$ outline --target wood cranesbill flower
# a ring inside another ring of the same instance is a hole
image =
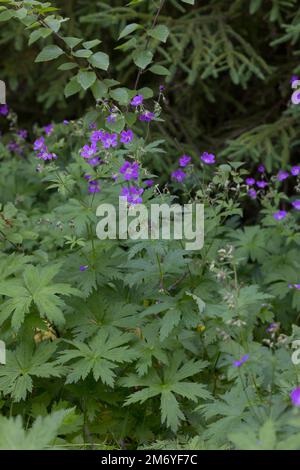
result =
[[[240,360],[238,360],[233,362],[233,366],[235,367],[239,367],[246,362],[249,358],[249,354],[244,355]]]
[[[186,155],[185,154],[180,157],[179,162],[180,167],[186,167],[191,161],[191,156],[187,155]]]
[[[128,129],[130,130],[125,131],[124,129],[121,133],[120,142],[126,144],[130,143],[133,139],[134,138],[134,134],[133,134],[132,130]]]
[[[126,187],[122,188],[121,195],[122,197],[126,197],[128,203],[133,205],[142,203],[142,199],[141,195],[143,194],[144,190],[143,188],[137,188],[133,186],[132,186],[128,188]]]
[[[256,199],[257,195],[257,193],[255,189],[251,188],[250,190],[249,188],[248,194],[251,199]]]
[[[153,120],[155,118],[155,114],[151,112],[146,110],[145,112],[139,115],[138,119],[141,121],[149,122]]]
[[[291,169],[291,174],[294,176],[298,176],[300,173],[300,166],[293,166]]]
[[[136,107],[140,105],[142,105],[144,99],[143,95],[136,95],[131,101],[130,103],[131,105]]]
[[[274,219],[277,220],[281,220],[286,218],[287,214],[287,212],[283,210],[280,210],[276,212],[273,215]]]
[[[44,125],[44,130],[47,136],[51,135],[52,131],[53,133],[54,128],[53,124],[49,124],[45,126]]]
[[[171,177],[179,182],[181,182],[185,179],[187,175],[186,174],[183,170],[179,169],[178,169],[173,172],[172,171]]]
[[[300,200],[296,200],[292,202],[292,205],[294,208],[295,209],[299,211],[300,211]]]
[[[4,116],[8,116],[7,115],[9,111],[9,109],[7,105],[5,103],[4,105],[0,105],[0,115]]]
[[[123,176],[124,180],[129,181],[132,179],[137,180],[139,175],[139,166],[138,162],[135,162],[131,163],[127,161],[126,161],[119,171]]]
[[[204,152],[201,156],[201,161],[205,163],[206,164],[210,165],[215,164],[216,160],[215,159],[215,155],[213,154],[207,153],[209,152]]]
[[[256,180],[254,178],[250,177],[248,179],[247,177],[245,181],[248,186],[253,186],[256,182]]]
[[[97,149],[95,145],[95,144],[90,145],[92,146],[86,145],[81,149],[80,154],[82,157],[88,159],[95,155],[96,151],[97,153]]]
[[[265,173],[266,169],[265,171],[265,166],[262,164],[260,164],[257,169],[258,172],[261,173]]]
[[[262,189],[266,187],[267,185],[268,187],[268,183],[265,181],[261,180],[256,182],[257,187],[261,188]]]
[[[290,392],[290,397],[292,402],[294,406],[299,407],[300,407],[300,387],[296,387],[298,388],[293,389],[291,393]]]
[[[289,177],[289,173],[287,172],[288,171],[280,170],[277,175],[277,180],[279,181],[283,181]]]

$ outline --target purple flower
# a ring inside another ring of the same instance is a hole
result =
[[[290,397],[292,402],[294,406],[299,407],[300,405],[300,387],[296,387],[290,394]]]
[[[34,145],[34,151],[42,150],[46,148],[45,144],[45,140],[43,136],[35,140]]]
[[[249,177],[248,179],[247,177],[245,181],[248,186],[253,186],[255,183],[256,182],[254,178]]]
[[[155,114],[149,111],[145,111],[143,114],[139,115],[138,119],[141,121],[149,122],[153,120],[155,118]]]
[[[95,144],[90,145],[92,146],[86,145],[81,149],[80,153],[83,158],[87,158],[87,159],[91,158],[95,154],[97,150]]]
[[[68,125],[69,123],[69,121],[68,120],[64,120],[63,123],[64,125]]]
[[[142,104],[143,103],[143,99],[144,99],[142,95],[136,95],[131,101],[131,105],[136,107]]]
[[[267,185],[268,187],[268,183],[262,180],[261,181],[257,181],[256,183],[257,187],[261,188],[262,189],[266,187]]]
[[[162,92],[165,90],[165,86],[164,85],[160,85],[159,87],[159,91]]]
[[[89,129],[95,129],[96,128],[96,124],[97,123],[93,122],[89,124]]]
[[[12,141],[8,143],[7,147],[9,151],[14,152],[21,154],[22,152],[22,151],[19,144],[17,142],[13,141]]]
[[[85,174],[84,177],[85,180],[89,181],[92,177],[91,175],[87,174]]]
[[[295,209],[299,211],[300,211],[300,200],[296,200],[292,202],[292,205],[294,208]]]
[[[268,333],[272,333],[277,331],[279,328],[280,324],[278,323],[273,322],[273,324],[272,322],[266,330]]]
[[[298,289],[296,290],[300,290],[300,284],[288,284],[288,288],[292,289],[293,288]]]
[[[104,137],[104,133],[100,130],[97,130],[93,132],[92,133],[90,137],[90,141],[94,144],[95,144],[99,141]]]
[[[181,167],[185,167],[190,163],[191,159],[192,158],[188,155],[182,155],[179,160],[179,164]]]
[[[186,175],[186,174],[183,170],[179,169],[178,169],[173,172],[172,171],[171,177],[179,182],[181,182],[185,179]]]
[[[47,150],[43,150],[36,156],[40,159],[43,159],[45,161],[55,159],[57,159],[57,155],[55,153],[51,153],[46,149]]]
[[[94,166],[99,165],[97,164],[101,163],[101,159],[98,157],[92,157],[94,158],[90,158],[87,162],[89,165]]]
[[[250,189],[248,192],[249,197],[252,199],[256,199],[257,195],[257,193],[255,189]]]
[[[144,184],[148,187],[149,187],[153,186],[154,182],[153,180],[149,179],[148,180],[144,180]]]
[[[0,115],[4,116],[8,116],[7,115],[9,111],[9,109],[7,105],[5,103],[4,105],[0,105]]]
[[[283,210],[281,210],[277,211],[277,212],[273,214],[274,219],[278,220],[282,220],[282,219],[286,218],[287,214],[287,212]]]
[[[300,166],[293,166],[291,169],[291,174],[294,176],[298,176],[300,173]]]
[[[127,198],[127,202],[133,205],[142,203],[142,199],[141,194],[143,194],[144,190],[143,188],[137,188],[133,186],[132,186],[128,188],[122,188],[121,195],[122,197],[126,197]]]
[[[290,83],[292,86],[294,82],[300,79],[299,78],[299,77],[295,75],[294,74],[291,78]]]
[[[233,362],[233,366],[235,367],[239,367],[246,362],[249,358],[249,354],[244,355],[240,360],[238,360]]]
[[[27,130],[23,129],[22,129],[18,131],[17,134],[21,139],[25,140],[27,138],[28,134]]]
[[[118,144],[118,137],[116,133],[111,133],[113,134],[107,133],[105,133],[102,137],[102,139],[101,139],[103,147],[107,149],[111,147],[116,147]]]
[[[94,181],[89,181],[89,183],[88,192],[92,193],[96,193],[100,192],[100,188],[98,182],[99,181],[92,180]]]
[[[203,163],[204,162],[206,164],[211,165],[215,163],[215,155],[213,154],[209,154],[208,152],[204,152],[200,157]]]
[[[135,162],[131,164],[130,162],[126,161],[119,171],[123,176],[124,180],[126,180],[128,181],[132,179],[137,180],[139,175],[139,164],[136,162]]]
[[[118,180],[119,175],[117,174],[113,174],[112,177],[113,180],[116,181]]]
[[[262,164],[261,163],[258,167],[257,171],[260,173],[265,173],[265,166]]]
[[[79,270],[83,272],[84,271],[85,271],[90,267],[87,265],[81,265],[79,269]]]
[[[288,178],[289,177],[289,173],[286,171],[280,170],[277,176],[277,180],[280,181],[282,181]]]
[[[130,130],[125,131],[124,129],[121,133],[121,135],[120,142],[126,144],[130,143],[133,139],[134,135],[132,131],[132,130],[128,129]]]
[[[108,123],[115,123],[116,119],[116,114],[112,113],[106,118],[108,119],[106,119]]]
[[[44,130],[47,136],[48,136],[52,133],[54,128],[53,124],[49,124],[45,126],[44,125]]]

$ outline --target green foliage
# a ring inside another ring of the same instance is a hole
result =
[[[283,221],[274,220],[275,210],[288,208],[300,192],[300,177],[294,176],[282,184],[275,176],[279,167],[289,171],[296,162],[299,137],[299,107],[287,105],[291,91],[287,76],[300,71],[297,61],[299,11],[296,1],[252,2],[198,2],[190,0],[111,2],[49,2],[0,0],[1,48],[5,49],[3,79],[8,83],[9,115],[0,117],[4,132],[0,142],[0,335],[7,348],[7,363],[0,366],[0,449],[86,448],[225,449],[300,449],[299,408],[291,405],[289,395],[300,383],[299,365],[292,363],[293,342],[300,339],[299,244],[299,212],[291,209]],[[139,163],[139,177],[133,182],[143,189],[143,203],[149,208],[152,203],[201,202],[205,207],[205,244],[202,250],[187,251],[180,240],[148,240],[98,239],[96,208],[102,203],[117,204],[121,189],[127,187],[119,171],[125,161]],[[93,165],[81,155],[83,146],[91,144],[92,129],[119,134],[132,128],[135,138],[123,145],[97,148],[95,155],[102,163]],[[250,175],[253,163],[264,161],[268,174],[275,171],[255,200],[249,200],[245,177]],[[183,184],[169,179],[178,157],[187,152],[191,157]],[[43,122],[42,110],[50,111],[46,121],[54,123],[50,132],[34,124],[27,141],[21,137],[17,110],[22,123]],[[43,137],[52,158],[45,161],[32,151],[33,140]],[[199,162],[199,150],[207,150],[217,155],[217,165],[208,166]],[[87,180],[99,183],[99,192],[87,193]],[[153,112],[153,122],[143,123],[140,112]],[[136,107],[130,104],[135,95],[143,95],[143,104]],[[295,48],[281,69],[282,54]],[[150,178],[155,180],[154,189],[145,184]],[[20,73],[15,74],[15,62],[20,63]]]

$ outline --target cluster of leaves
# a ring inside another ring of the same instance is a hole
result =
[[[19,142],[18,152],[8,148],[9,139],[18,137],[17,117],[9,113],[10,131],[2,137],[0,145],[1,171],[0,241],[2,250],[0,257],[0,330],[7,347],[7,362],[0,366],[0,448],[134,448],[138,447],[208,449],[300,449],[300,410],[291,406],[289,393],[299,385],[300,369],[291,360],[293,341],[299,337],[300,290],[288,286],[299,284],[299,216],[292,213],[283,221],[274,220],[273,212],[286,197],[277,185],[261,195],[261,205],[254,201],[251,209],[256,211],[254,223],[245,225],[243,218],[248,209],[245,162],[231,161],[205,171],[196,161],[196,152],[185,183],[145,190],[144,204],[173,202],[171,191],[184,201],[205,203],[205,244],[202,250],[187,252],[179,240],[99,240],[96,235],[96,208],[103,202],[115,203],[120,184],[111,179],[127,158],[140,163],[143,178],[147,176],[147,163],[156,153],[163,169],[168,167],[167,142],[163,141],[160,102],[154,103],[155,123],[161,139],[153,139],[151,123],[145,129],[129,105],[134,95],[141,94],[146,101],[154,95],[149,87],[138,88],[140,80],[146,73],[174,77],[177,69],[183,69],[187,83],[196,83],[200,74],[203,80],[227,71],[231,83],[246,86],[251,77],[262,79],[269,70],[265,63],[224,18],[217,1],[199,12],[208,11],[207,25],[201,29],[204,56],[186,54],[195,38],[184,34],[187,22],[198,25],[198,8],[187,9],[192,0],[170,1],[183,15],[177,21],[163,23],[164,0],[160,2],[149,26],[148,19],[153,8],[148,5],[145,26],[131,20],[134,15],[144,18],[144,2],[132,1],[126,9],[102,4],[106,11],[105,16],[81,15],[85,25],[100,20],[105,28],[115,16],[123,51],[129,51],[127,62],[120,65],[120,74],[125,66],[138,66],[133,90],[101,74],[109,68],[108,48],[94,53],[100,40],[87,41],[62,33],[65,21],[51,5],[33,0],[19,1],[5,0],[0,15],[1,21],[20,21],[30,33],[31,44],[49,37],[54,42],[45,46],[37,55],[37,62],[59,60],[62,74],[67,73],[66,95],[84,94],[91,89],[97,101],[93,109],[67,124],[56,124],[47,144],[59,157],[53,162],[38,160],[29,143]],[[274,132],[267,124],[248,133],[230,143],[231,159],[243,157],[242,148],[261,159],[265,156],[263,146],[271,142],[268,169],[280,159],[278,143],[273,144],[273,138],[283,136],[285,153],[290,145],[288,125],[293,126],[298,112],[295,108],[286,110]],[[92,122],[99,129],[119,133],[130,125],[136,137],[130,147],[99,151],[105,163],[92,168],[80,155],[80,150],[90,137]],[[271,22],[279,22],[287,5],[292,10],[295,3],[278,1],[269,13]],[[88,171],[101,182],[101,191],[89,195],[83,175]],[[229,15],[240,14],[243,1],[232,2]],[[263,2],[251,1],[250,16],[260,11]],[[260,139],[255,151],[248,142],[262,132],[265,137]],[[218,29],[211,27],[211,8],[217,16]],[[117,116],[115,122],[106,122],[112,108]],[[162,47],[169,36],[172,46],[169,52]],[[193,58],[184,67],[182,55]],[[154,62],[154,53],[165,59]],[[35,127],[35,138],[43,131]]]

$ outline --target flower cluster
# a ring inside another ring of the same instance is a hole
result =
[[[57,155],[54,153],[49,152],[48,148],[45,143],[45,139],[42,135],[41,137],[35,140],[33,148],[36,153],[37,151],[37,157],[45,161],[50,160],[57,159]]]
[[[142,105],[143,105],[144,97],[141,95],[138,95],[134,96],[130,103],[131,105],[132,106],[136,108],[140,107],[140,109],[141,113],[139,114],[138,119],[141,121],[149,122],[153,120],[155,118],[155,114],[154,113],[144,109]]]

